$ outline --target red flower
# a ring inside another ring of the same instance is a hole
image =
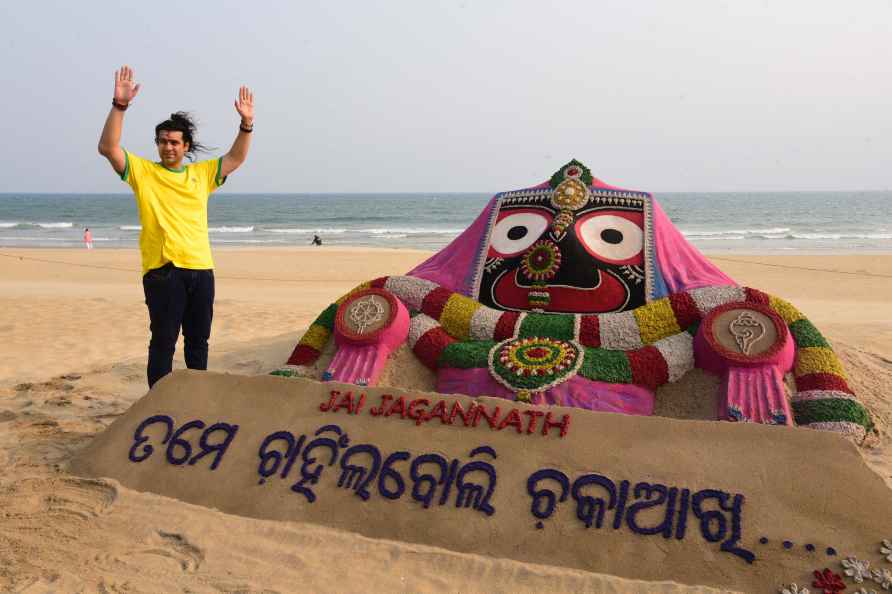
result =
[[[837,594],[846,588],[846,586],[843,582],[841,576],[834,573],[828,568],[825,568],[822,572],[818,570],[814,570],[814,575],[816,579],[813,582],[813,586],[822,590],[824,594]]]

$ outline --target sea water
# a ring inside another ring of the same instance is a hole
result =
[[[472,222],[492,195],[487,193],[273,194],[232,194],[221,191],[211,197],[208,210],[209,235],[213,246],[308,246],[315,234],[327,245],[436,249],[445,245]],[[854,192],[688,193],[654,194],[675,224],[694,245],[707,252],[728,251],[742,253],[793,253],[892,252],[892,191]],[[136,247],[140,231],[137,209],[131,194],[0,194],[0,247],[81,247],[84,227],[90,227],[96,247]]]

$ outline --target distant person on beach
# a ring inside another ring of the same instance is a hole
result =
[[[312,245],[320,246],[322,245],[322,241],[320,237],[318,235],[314,234],[314,236],[312,240]]]
[[[89,228],[85,228],[83,238],[85,245],[86,249],[93,249],[93,241],[92,234]]]
[[[196,140],[196,126],[188,112],[176,112],[155,127],[155,141],[160,162],[153,162],[133,154],[120,146],[124,115],[141,87],[133,82],[133,70],[126,65],[116,72],[113,101],[100,138],[98,149],[124,181],[130,185],[135,195],[142,227],[140,238],[144,294],[149,313],[151,336],[148,353],[147,375],[149,387],[171,371],[176,342],[181,328],[184,336],[186,366],[191,369],[207,370],[208,346],[212,320],[215,289],[212,258],[207,228],[207,204],[209,196],[245,161],[250,147],[254,120],[253,93],[245,86],[241,87],[234,106],[241,119],[236,138],[228,153],[217,159],[193,162],[195,152],[209,150]],[[188,155],[190,163],[182,163]]]

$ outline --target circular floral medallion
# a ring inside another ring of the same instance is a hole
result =
[[[714,308],[705,316],[701,325],[703,338],[710,349],[724,360],[738,365],[753,366],[775,362],[781,354],[789,339],[786,325],[782,318],[767,305],[747,302],[731,302]]]
[[[398,310],[396,299],[392,294],[383,289],[370,288],[355,293],[345,300],[338,308],[335,318],[335,332],[341,337],[351,342],[364,344],[376,342],[380,336],[384,332],[392,325]]]
[[[529,278],[536,281],[541,281],[553,278],[559,269],[561,262],[561,254],[557,246],[553,242],[546,240],[540,240],[531,246],[531,247],[524,256],[521,263],[523,273]]]
[[[552,205],[560,209],[564,209],[577,210],[583,206],[589,201],[590,195],[588,187],[578,179],[572,178],[567,178],[554,189],[551,199]]]
[[[544,337],[511,338],[496,344],[489,352],[489,370],[494,379],[509,389],[517,393],[528,394],[543,391],[560,384],[576,375],[582,364],[584,349],[577,342],[560,340]]]

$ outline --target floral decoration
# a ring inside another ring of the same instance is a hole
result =
[[[750,418],[746,416],[738,406],[732,404],[728,406],[727,414],[729,419],[738,422],[751,422]]]
[[[560,240],[563,237],[566,230],[572,223],[573,219],[573,215],[571,210],[564,208],[558,214],[553,221],[551,227],[554,237]]]
[[[577,210],[586,204],[590,198],[590,192],[587,186],[577,179],[569,178],[559,184],[555,189],[551,198],[551,202],[556,208],[561,209]]]
[[[587,186],[593,184],[593,177],[589,168],[576,159],[573,159],[554,174],[549,181],[550,188],[556,188],[560,183],[566,179],[577,179]]]
[[[524,256],[521,263],[521,267],[524,274],[529,278],[535,281],[542,281],[550,279],[554,277],[560,267],[561,261],[561,254],[556,245],[552,242],[548,240],[540,240],[533,244],[529,250]]]
[[[832,572],[828,567],[822,571],[818,570],[814,570],[813,574],[815,578],[812,585],[820,590],[825,594],[837,594],[846,588],[845,584],[842,580],[841,576]]]
[[[881,544],[880,553],[885,555],[885,560],[892,563],[892,539],[884,539]]]
[[[799,586],[795,582],[786,586],[782,586],[778,589],[779,594],[811,594],[811,591],[805,586]]]
[[[844,568],[845,575],[851,577],[856,583],[862,583],[865,578],[871,579],[870,561],[858,559],[850,556],[842,560],[841,563]]]
[[[572,212],[566,209],[560,211],[555,217],[553,221],[552,226],[556,234],[560,235],[568,227],[573,223],[574,218]]]
[[[892,572],[888,569],[885,568],[881,569],[874,569],[869,577],[878,584],[885,590],[892,590]]]
[[[331,341],[336,310],[353,292],[369,287],[380,287],[392,293],[408,307],[412,316],[409,345],[426,366],[436,370],[441,362],[442,349],[457,341],[500,341],[518,337],[521,327],[542,326],[547,332],[539,336],[578,342],[587,347],[586,360],[593,346],[598,353],[581,373],[587,378],[608,381],[618,373],[619,382],[636,383],[655,388],[662,383],[676,380],[694,365],[691,338],[698,324],[712,309],[731,302],[763,304],[768,306],[784,320],[794,341],[797,353],[794,374],[796,392],[791,399],[791,407],[796,425],[837,432],[861,441],[873,426],[869,413],[858,401],[848,384],[840,362],[818,330],[790,303],[752,288],[733,286],[701,287],[652,301],[632,311],[598,314],[553,314],[494,310],[466,296],[451,292],[426,279],[406,276],[390,276],[364,283],[331,305],[317,318],[295,348],[287,363],[291,365],[310,365],[318,359],[324,346]],[[534,288],[533,302],[546,305],[547,293]],[[892,561],[892,542],[884,541],[886,559]],[[549,336],[547,328],[560,328],[561,335]],[[632,353],[650,347],[657,348],[659,356],[650,352]],[[627,361],[616,368],[619,359],[606,353],[615,353]],[[566,335],[566,328],[575,328],[573,337]],[[548,324],[537,322],[539,317],[550,319]],[[567,318],[567,323],[556,323],[558,318]],[[601,367],[602,362],[609,364],[610,369]]]
[[[555,386],[574,376],[582,364],[584,350],[580,345],[567,341],[538,337],[536,338],[510,339],[494,345],[489,354],[489,367],[491,375],[501,384],[514,391],[538,392]]]
[[[787,417],[783,410],[771,410],[771,417],[768,424],[781,425],[787,425]]]
[[[544,309],[550,302],[551,297],[549,292],[545,286],[534,286],[534,288],[529,291],[527,296],[528,300],[528,303],[532,309]]]

